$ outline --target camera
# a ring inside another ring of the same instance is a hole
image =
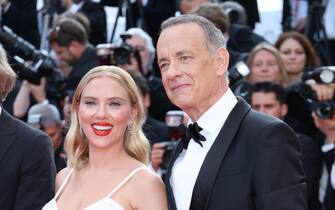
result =
[[[110,43],[105,43],[97,45],[97,53],[100,59],[100,64],[103,65],[117,65],[130,64],[130,60],[133,53],[135,53],[135,50],[128,44],[126,42],[127,39],[131,38],[131,35],[127,34],[123,34],[121,35],[122,43],[118,46],[114,45],[116,44]]]
[[[228,75],[230,84],[235,84],[235,83],[243,78],[244,78],[250,74],[250,70],[248,66],[246,65],[244,61],[240,61],[238,62],[228,70]]]
[[[314,111],[317,116],[318,117],[322,119],[327,119],[332,117],[335,110],[335,98],[334,96],[332,100],[323,101],[319,101],[316,96],[316,94],[307,83],[302,83],[301,84],[297,86],[297,90],[300,94],[310,105],[311,110]],[[305,73],[303,77],[303,81],[308,81],[306,80],[312,79],[316,82],[322,84],[329,84],[334,83],[334,76],[335,70],[334,72],[335,67],[331,66],[332,67],[328,66],[326,67],[322,67],[316,68],[313,70]]]
[[[11,55],[15,55],[9,61],[14,63],[13,68],[21,79],[26,80],[35,85],[39,85],[41,77],[46,77],[47,81],[47,94],[55,99],[61,98],[60,91],[65,79],[62,71],[58,69],[56,64],[52,57],[50,57],[46,51],[39,51],[31,44],[16,34],[7,26],[3,26],[0,31],[0,41],[4,47]]]
[[[163,170],[167,169],[167,168],[172,157],[172,155],[177,143],[177,141],[164,141],[166,142],[161,142],[159,143],[163,144],[164,153],[163,156],[163,160],[160,166]]]
[[[311,79],[318,83],[326,84],[330,84],[335,82],[335,66],[322,66],[324,67],[319,67],[314,69],[311,71],[307,71],[303,73],[302,80],[305,81],[309,80]]]

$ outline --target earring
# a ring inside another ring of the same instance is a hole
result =
[[[133,122],[130,122],[127,126],[126,131],[131,133],[133,130]]]

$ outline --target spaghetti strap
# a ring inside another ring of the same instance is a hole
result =
[[[109,193],[107,197],[109,197],[119,189],[129,180],[139,171],[142,170],[147,170],[147,168],[145,167],[140,167],[135,169],[124,179],[122,179],[124,180],[120,182],[122,183],[120,183],[114,188],[112,192]]]
[[[57,192],[54,198],[56,200],[57,199],[59,195],[62,191],[69,179],[74,169],[72,168],[71,170],[67,175],[61,186]]]

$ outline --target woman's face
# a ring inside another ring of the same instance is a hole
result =
[[[270,81],[278,83],[281,83],[282,78],[280,72],[278,63],[275,56],[271,53],[265,50],[260,50],[255,54],[251,63],[251,73],[249,77],[249,80],[253,83],[261,82],[266,81]]]
[[[279,48],[280,54],[282,58],[286,69],[289,75],[290,74],[298,74],[302,72],[303,72],[306,62],[306,54],[304,49],[300,43],[296,40],[292,38],[289,38],[283,42],[280,46]]]
[[[115,79],[108,77],[98,77],[100,78],[95,78],[90,81],[83,90],[79,104],[78,113],[78,117],[80,125],[85,135],[89,141],[89,145],[98,148],[104,148],[116,144],[123,144],[123,142],[127,126],[129,124],[135,119],[136,113],[135,109],[133,108],[128,94],[124,88]]]

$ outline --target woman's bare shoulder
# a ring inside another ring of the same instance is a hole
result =
[[[56,177],[56,181],[55,183],[56,191],[58,191],[58,190],[62,184],[65,180],[67,176],[73,169],[69,167],[67,167],[63,169],[57,173]]]
[[[133,205],[136,206],[136,209],[140,210],[144,209],[149,210],[159,209],[163,210],[167,209],[166,194],[164,184],[161,178],[156,174],[149,169],[140,170],[136,175],[132,181],[132,185],[134,188],[134,192],[136,192],[132,198]]]

